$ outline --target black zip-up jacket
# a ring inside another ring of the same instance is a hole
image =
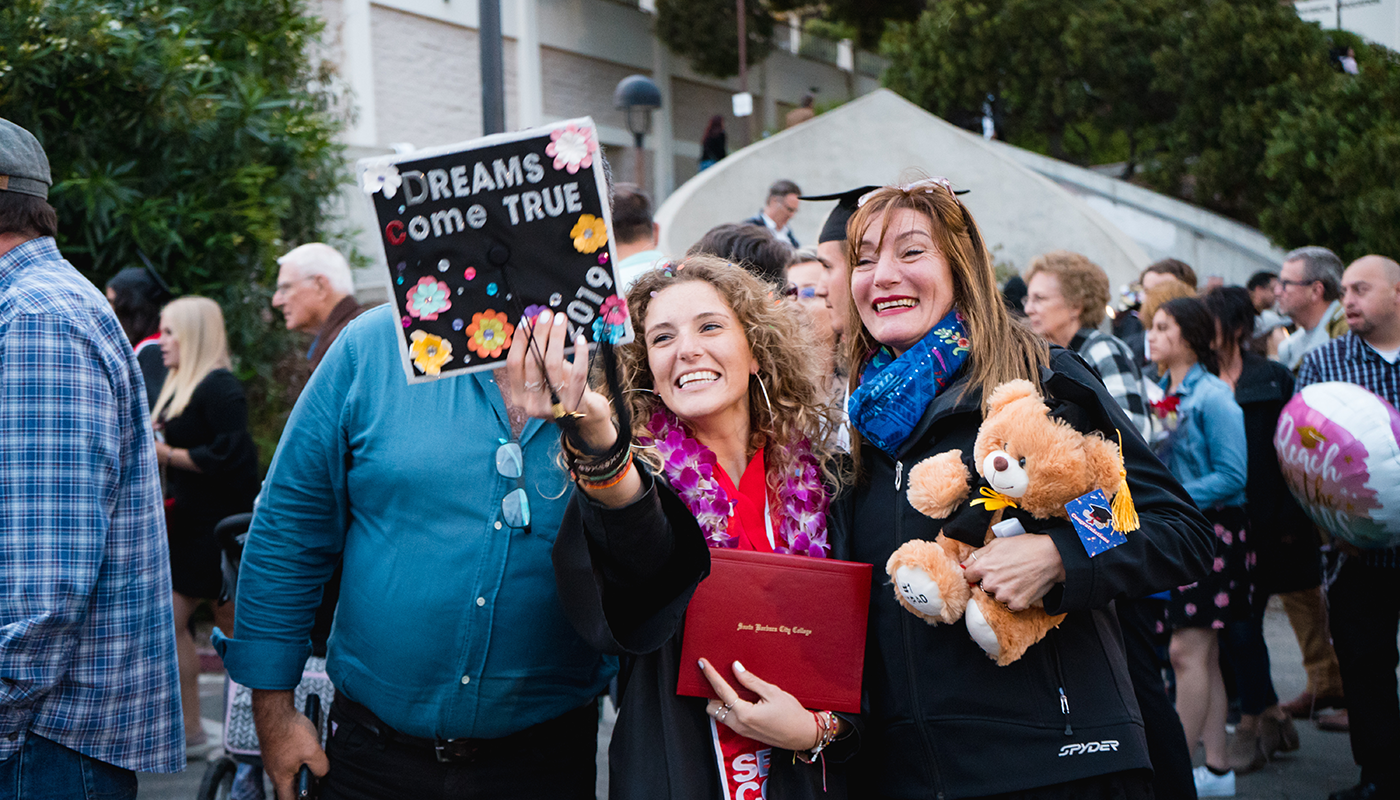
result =
[[[1256,603],[1261,594],[1273,594],[1312,588],[1321,583],[1319,548],[1321,540],[1314,526],[1290,492],[1281,472],[1273,440],[1281,411],[1294,392],[1293,376],[1286,366],[1253,353],[1242,353],[1242,371],[1236,381],[1235,398],[1244,413],[1248,461],[1246,492],[1251,542],[1259,558],[1252,578],[1256,585]]]
[[[866,695],[861,746],[850,779],[852,797],[864,790],[881,798],[965,798],[1047,786],[1082,778],[1150,766],[1139,713],[1125,663],[1119,626],[1110,604],[1117,598],[1134,598],[1195,581],[1206,572],[1213,552],[1211,528],[1088,367],[1070,351],[1052,348],[1051,369],[1042,372],[1041,388],[1055,412],[1082,431],[1098,429],[1113,440],[1121,430],[1129,484],[1142,527],[1128,535],[1126,543],[1091,559],[1068,521],[1048,521],[1034,531],[1051,535],[1065,564],[1066,580],[1043,598],[1048,613],[1069,613],[1062,624],[1016,662],[999,668],[970,638],[964,624],[930,626],[898,605],[883,567],[894,550],[911,539],[934,540],[943,522],[921,515],[908,502],[905,476],[918,461],[955,448],[970,454],[982,417],[981,396],[967,385],[967,368],[933,400],[896,459],[868,444],[861,449],[861,481],[835,501],[830,515],[831,539],[849,542],[852,559],[874,564],[864,679]]]

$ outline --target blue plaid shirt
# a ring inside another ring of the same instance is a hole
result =
[[[1310,384],[1333,381],[1357,384],[1381,397],[1394,407],[1400,410],[1400,362],[1393,364],[1388,362],[1353,332],[1349,332],[1307,353],[1300,364],[1296,386],[1298,391]],[[1365,551],[1362,555],[1363,563],[1379,567],[1400,567],[1400,547]]]
[[[104,762],[134,770],[172,773],[185,766],[168,557],[157,468],[144,388],[134,353],[103,295],[61,257],[52,238],[40,236],[0,255],[0,761],[13,756],[31,732]]]

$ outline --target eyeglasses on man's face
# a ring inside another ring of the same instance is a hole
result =
[[[1320,282],[1318,279],[1297,281],[1281,278],[1276,279],[1276,287],[1275,291],[1280,293],[1287,290],[1289,286],[1297,286],[1301,287]]]
[[[307,281],[312,280],[317,276],[308,276],[291,280],[283,281],[279,281],[275,286],[274,297],[279,296],[284,296],[290,292],[298,285]]]

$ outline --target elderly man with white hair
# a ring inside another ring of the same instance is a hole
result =
[[[312,371],[317,367],[342,329],[364,310],[353,298],[354,286],[349,264],[337,250],[323,243],[308,243],[294,249],[278,259],[280,268],[272,305],[283,313],[288,330],[299,330],[316,336],[307,354]]]

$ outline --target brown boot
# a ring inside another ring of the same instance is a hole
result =
[[[1260,746],[1263,753],[1271,759],[1275,753],[1296,751],[1300,746],[1299,736],[1292,718],[1276,706],[1265,711],[1260,717]]]
[[[1231,740],[1227,751],[1228,767],[1238,774],[1247,774],[1261,769],[1267,762],[1267,752],[1261,748],[1260,727],[1260,716],[1244,715],[1236,726],[1234,735]]]

